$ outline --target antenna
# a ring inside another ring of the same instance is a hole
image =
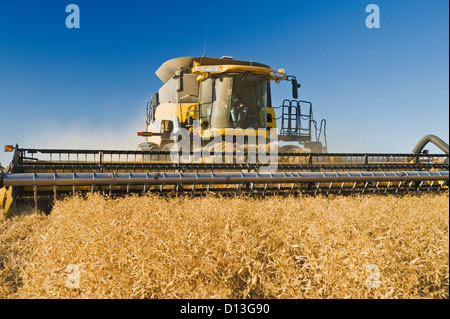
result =
[[[208,28],[206,28],[205,38],[204,45],[203,56],[201,57],[205,57],[206,48],[207,40]]]

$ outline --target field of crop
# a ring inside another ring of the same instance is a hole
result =
[[[448,194],[418,196],[286,197],[259,199],[245,198],[161,198],[153,195],[115,199],[108,199],[95,194],[85,198],[77,197],[57,202],[50,215],[29,213],[0,221],[0,298],[237,298],[449,298],[449,198]]]

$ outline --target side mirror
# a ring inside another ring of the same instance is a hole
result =
[[[294,99],[298,99],[298,89],[300,86],[295,78],[293,79],[292,80],[292,94]]]
[[[147,115],[146,124],[149,125],[154,122],[156,109],[159,103],[159,94],[157,93],[155,93],[152,97],[150,102],[147,103]]]
[[[156,108],[159,104],[159,93],[154,93],[154,94],[151,99],[151,103],[154,108]]]

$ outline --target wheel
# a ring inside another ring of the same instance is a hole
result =
[[[174,143],[166,143],[168,144],[164,144],[160,149],[161,151],[170,152],[172,147],[173,147]],[[168,162],[172,162],[172,160],[170,154],[166,154],[168,155],[164,155],[160,156],[161,160]]]
[[[295,145],[284,145],[286,146],[279,147],[278,150],[279,153],[306,153],[306,151],[300,147]]]
[[[173,148],[174,143],[166,143],[168,144],[164,144],[161,148],[162,151],[171,151],[172,146]]]
[[[151,143],[150,143],[145,142],[138,145],[137,150],[142,151],[158,151],[160,150],[158,145]],[[142,161],[147,162],[156,161],[158,160],[158,156],[156,155],[143,155],[142,160]]]
[[[298,146],[294,145],[286,145],[278,148],[279,155],[283,153],[292,153],[290,154],[299,153],[306,153],[306,151]],[[299,164],[303,162],[304,158],[296,156],[281,156],[280,159],[280,163]]]
[[[323,153],[325,149],[323,146],[321,142],[310,142],[304,145],[310,149],[312,153]]]

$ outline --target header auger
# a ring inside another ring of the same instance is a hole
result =
[[[111,196],[120,196],[124,194],[154,192],[171,196],[197,196],[211,194],[258,196],[308,194],[391,194],[448,191],[449,171],[449,158],[448,145],[436,136],[428,135],[422,138],[410,154],[347,153],[327,153],[326,120],[315,121],[311,102],[297,99],[299,85],[295,76],[287,75],[283,69],[275,70],[264,64],[230,58],[187,57],[168,60],[155,72],[164,84],[147,105],[146,130],[137,134],[146,139],[136,150],[27,149],[7,144],[5,151],[14,151],[12,162],[0,172],[0,207],[8,217],[20,206],[31,205],[37,210],[50,211],[54,199],[79,193],[96,192]],[[283,81],[291,82],[293,99],[285,99],[279,107],[273,107],[271,99],[271,82],[279,83]],[[445,154],[430,154],[422,149],[429,142],[436,144]]]

